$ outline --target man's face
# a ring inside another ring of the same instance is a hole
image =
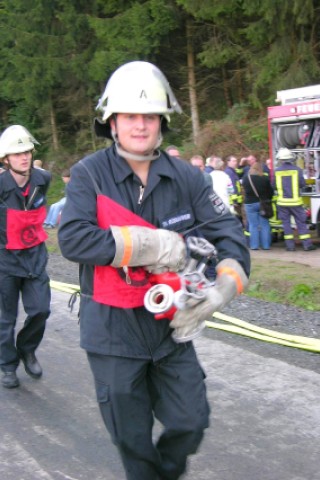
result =
[[[236,169],[238,162],[237,163],[237,158],[235,157],[231,157],[228,162],[228,166],[234,169]]]
[[[26,173],[30,171],[32,162],[32,154],[31,150],[26,152],[12,154],[8,154],[5,160],[4,159],[4,163],[9,164],[13,169],[23,173]]]
[[[110,123],[112,130],[116,131],[120,145],[125,150],[130,153],[142,155],[152,152],[155,148],[158,141],[160,129],[160,116],[156,114],[144,114],[118,113],[115,120],[111,118]]]
[[[179,150],[175,149],[172,148],[172,149],[167,150],[167,153],[171,156],[176,157],[180,157],[180,153]]]
[[[203,171],[205,167],[204,162],[200,159],[192,159],[191,162],[192,165],[198,168],[202,171]]]

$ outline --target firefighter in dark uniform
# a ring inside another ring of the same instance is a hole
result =
[[[275,169],[274,176],[274,185],[277,192],[277,200],[278,218],[282,221],[284,234],[284,238],[287,251],[295,251],[294,233],[291,224],[291,217],[294,218],[298,232],[299,239],[301,240],[304,251],[311,251],[316,249],[311,240],[311,236],[306,224],[306,213],[303,207],[303,201],[300,192],[305,185],[302,169],[295,164],[295,155],[287,148],[280,148],[277,154],[277,158],[281,164]]]
[[[32,378],[39,379],[43,373],[35,354],[44,334],[46,321],[50,313],[50,294],[49,279],[45,269],[47,261],[47,252],[45,242],[47,235],[42,226],[46,213],[46,194],[51,178],[50,172],[32,168],[32,153],[37,142],[34,138],[23,126],[14,125],[5,129],[0,138],[0,154],[5,170],[0,176],[0,366],[3,373],[2,385],[7,388],[19,387],[19,380],[16,374],[20,359],[23,363],[26,371]],[[19,298],[20,294],[27,316],[22,327],[15,338],[15,328],[17,320]]]
[[[246,286],[249,272],[249,256],[239,223],[207,185],[201,172],[182,160],[171,157],[159,149],[171,112],[181,110],[165,77],[157,67],[147,62],[129,62],[117,69],[111,77],[97,106],[104,114],[95,124],[97,134],[114,139],[113,145],[86,157],[72,168],[66,204],[63,211],[58,235],[62,254],[67,258],[80,264],[80,284],[81,290],[80,313],[81,345],[86,351],[95,382],[97,398],[104,422],[121,456],[127,480],[179,479],[185,470],[188,455],[196,452],[210,419],[203,372],[198,362],[192,340],[215,311],[221,308]],[[171,323],[168,319],[158,320],[144,307],[143,299],[148,287],[149,272],[169,271],[176,272],[183,269],[186,261],[185,241],[179,233],[201,224],[199,230],[205,238],[217,246],[219,260],[216,287],[210,287],[205,300],[176,313]],[[155,445],[152,439],[154,417],[162,423],[163,431]]]

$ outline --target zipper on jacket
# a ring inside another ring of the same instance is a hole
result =
[[[144,192],[145,188],[142,184],[139,188],[139,192],[138,205],[141,205]]]
[[[29,210],[32,204],[34,199],[40,188],[38,185],[34,190],[27,203],[26,205],[25,203],[25,210]]]

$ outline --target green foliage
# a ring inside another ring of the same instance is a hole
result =
[[[55,203],[61,199],[65,194],[65,185],[59,175],[54,174],[47,194],[47,201],[48,205],[53,205],[51,204]]]
[[[175,21],[169,5],[163,0],[150,0],[142,2],[130,2],[129,5],[123,6],[119,5],[117,9],[113,6],[112,13],[102,17],[91,16],[88,18],[89,24],[95,34],[97,41],[97,49],[89,65],[91,77],[97,80],[105,81],[107,77],[117,66],[127,61],[139,59],[147,59],[153,57],[157,52],[161,45],[162,38],[172,29],[175,28]]]
[[[312,0],[296,0],[281,2],[277,0],[135,0],[91,0],[2,0],[0,7],[1,36],[0,41],[1,66],[0,75],[0,129],[15,122],[26,125],[41,143],[38,154],[45,159],[54,158],[53,168],[60,168],[71,154],[79,158],[84,154],[96,149],[101,143],[94,137],[92,126],[97,101],[112,71],[124,62],[139,59],[153,61],[165,72],[183,107],[184,114],[172,122],[173,130],[165,141],[185,146],[188,151],[198,148],[203,153],[214,150],[238,152],[256,150],[262,154],[267,150],[266,106],[274,103],[275,91],[318,83],[320,69],[318,1]],[[190,136],[193,124],[190,111],[189,72],[187,46],[192,49],[201,132],[198,146],[191,145]],[[189,27],[187,40],[186,23]]]

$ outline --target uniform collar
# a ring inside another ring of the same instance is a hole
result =
[[[46,181],[45,182],[45,177],[42,172],[37,169],[32,168],[31,170],[31,174],[29,180],[31,187],[45,185]],[[4,191],[9,191],[13,190],[17,188],[17,184],[14,179],[9,170],[8,170],[1,174],[1,176],[5,179],[3,187]]]

